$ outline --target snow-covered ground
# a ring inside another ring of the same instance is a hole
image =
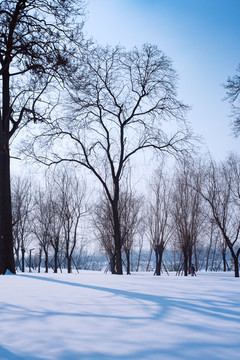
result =
[[[29,360],[46,359],[69,360],[101,359],[112,360],[149,360],[153,359],[164,360],[191,359],[195,360],[240,359],[240,280],[233,277],[233,273],[198,273],[197,277],[181,277],[174,274],[155,277],[149,273],[144,273],[120,276],[95,272],[81,272],[77,274],[24,274],[0,276],[0,360]]]

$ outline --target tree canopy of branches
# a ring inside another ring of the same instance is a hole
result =
[[[227,81],[224,85],[225,88],[227,93],[226,99],[228,99],[231,105],[232,115],[233,119],[233,130],[235,135],[238,136],[240,133],[240,63],[237,69],[237,73],[232,77],[229,77]]]
[[[77,244],[77,240],[79,236],[79,224],[82,219],[87,212],[86,188],[86,184],[82,182],[80,187],[80,183],[75,174],[74,178],[65,171],[61,174],[60,172],[59,179],[55,181],[56,194],[58,199],[58,203],[60,206],[60,213],[59,219],[62,226],[63,240],[64,247],[65,257],[67,261],[68,273],[72,273],[72,268],[73,254]]]
[[[120,192],[119,211],[120,221],[123,250],[125,254],[126,258],[126,264],[127,274],[130,274],[130,253],[133,247],[134,242],[136,234],[140,231],[140,224],[142,220],[141,212],[141,208],[143,204],[143,198],[138,196],[130,189],[125,189],[127,190]]]
[[[32,220],[32,232],[38,243],[37,246],[40,252],[39,261],[40,263],[42,253],[44,253],[45,261],[45,271],[48,272],[49,258],[53,253],[53,269],[56,274],[61,265],[66,260],[69,274],[72,270],[73,256],[80,238],[80,222],[87,212],[86,187],[84,182],[77,179],[76,174],[69,174],[65,168],[56,174],[51,173],[51,180],[47,179],[44,189],[40,188],[36,193],[35,198],[35,203],[34,216]]]
[[[127,274],[130,274],[130,253],[132,249],[136,233],[139,231],[139,225],[142,219],[141,217],[140,210],[143,203],[143,199],[135,194],[132,190],[126,189],[121,192],[119,198],[119,207],[120,227],[122,239],[122,250],[125,254],[126,258],[126,266]],[[111,206],[105,194],[99,200],[95,207],[93,223],[96,230],[96,236],[101,246],[106,253],[109,261],[110,270],[114,274],[117,272],[116,267],[116,256],[114,242],[114,229],[113,214],[111,210]]]
[[[112,274],[116,273],[115,251],[114,244],[113,223],[112,221],[111,210],[109,201],[107,201],[106,196],[101,196],[94,208],[93,223],[95,230],[95,234],[101,247],[105,252],[107,256],[109,264],[110,269]]]
[[[182,102],[177,99],[176,88],[176,81],[177,77],[170,60],[155,46],[146,44],[140,49],[134,48],[131,52],[119,47],[93,48],[86,54],[79,67],[78,74],[71,78],[70,88],[72,109],[65,117],[59,118],[48,131],[48,135],[58,146],[58,152],[47,153],[45,158],[38,156],[38,159],[48,164],[69,161],[77,163],[90,170],[103,186],[110,204],[114,226],[114,242],[117,274],[122,274],[122,267],[121,250],[123,245],[120,226],[119,206],[120,182],[125,169],[131,158],[142,150],[153,149],[159,152],[167,152],[176,155],[186,149],[191,136],[190,130],[185,120],[185,112],[187,108]],[[38,149],[43,147],[42,138],[35,138],[34,151]],[[46,143],[50,142],[48,137]],[[67,147],[62,145],[67,143]]]
[[[173,207],[172,211],[174,223],[176,228],[176,243],[183,257],[183,266],[184,276],[187,276],[189,268],[192,262],[193,251],[197,244],[197,240],[201,231],[201,226],[203,222],[203,215],[201,205],[201,196],[195,189],[190,186],[194,173],[189,162],[185,160],[179,167],[176,172],[175,179],[175,187],[173,195]]]
[[[240,208],[240,165],[239,157],[232,155],[224,162],[219,165],[215,164],[213,161],[206,167],[201,169],[201,176],[199,176],[196,187],[208,204],[211,210],[212,218],[222,235],[230,251],[234,263],[235,277],[239,277],[239,266],[240,244],[239,240],[240,228],[239,212]],[[202,183],[200,186],[200,180]]]
[[[156,264],[155,269],[155,275],[159,276],[161,275],[162,261],[164,251],[173,234],[173,228],[171,218],[171,181],[169,181],[163,171],[163,165],[161,165],[161,168],[156,171],[152,180],[151,185],[152,198],[149,204],[147,220],[148,227],[149,239],[151,246],[155,253]]]
[[[4,274],[8,270],[15,272],[13,253],[11,204],[10,173],[10,143],[21,128],[30,121],[42,121],[45,117],[50,105],[42,96],[49,84],[54,79],[64,82],[67,70],[72,72],[71,59],[76,51],[76,45],[82,41],[81,29],[83,24],[76,25],[75,17],[81,14],[82,5],[81,1],[69,0],[64,1],[56,0],[2,0],[0,4],[0,77],[1,87],[0,100],[1,104],[0,123],[0,274]],[[44,101],[44,106],[38,104]]]
[[[14,177],[12,184],[12,208],[13,230],[13,237],[14,251],[16,259],[16,265],[20,267],[20,250],[22,255],[21,268],[22,272],[24,272],[25,262],[25,253],[28,246],[31,241],[30,235],[31,233],[31,222],[33,207],[32,190],[32,186],[30,180],[19,177]]]

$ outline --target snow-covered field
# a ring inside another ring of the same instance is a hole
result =
[[[174,274],[155,277],[149,273],[144,273],[120,276],[95,272],[81,272],[77,274],[23,274],[0,276],[0,360],[29,360],[46,359],[69,360],[99,359],[114,360],[126,359],[147,360],[156,359],[160,360],[191,359],[195,360],[240,359],[240,280],[233,277],[233,273],[198,273],[197,277],[179,277]]]

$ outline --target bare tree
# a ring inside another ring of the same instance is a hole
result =
[[[135,270],[137,272],[139,271],[141,262],[142,255],[144,242],[146,229],[146,224],[144,220],[142,218],[141,224],[138,229],[137,240],[136,248],[137,258]]]
[[[151,245],[155,253],[156,266],[155,267],[155,275],[159,276],[161,273],[163,254],[166,247],[173,234],[173,230],[171,222],[171,182],[166,177],[163,171],[163,165],[155,173],[152,181],[150,185],[152,194],[151,198],[152,198],[149,204],[148,217],[149,239]]]
[[[237,73],[232,77],[229,77],[224,85],[227,94],[226,99],[230,102],[231,106],[233,121],[233,127],[234,133],[237,137],[238,136],[240,132],[240,63],[237,69]]]
[[[61,202],[60,205],[57,199],[56,192],[49,194],[48,200],[48,204],[49,212],[48,211],[49,219],[49,227],[48,231],[49,239],[50,244],[53,249],[54,253],[53,258],[54,256],[54,273],[58,273],[57,272],[59,266],[59,253],[61,252],[63,244],[62,233],[63,226],[62,221],[62,213]],[[51,190],[55,189],[54,188],[54,185],[53,185]]]
[[[55,175],[55,189],[58,199],[58,203],[60,207],[59,220],[62,226],[64,248],[65,252],[65,256],[67,260],[68,273],[71,273],[72,269],[73,254],[77,244],[77,241],[80,236],[80,221],[87,213],[88,209],[86,197],[86,184],[82,181],[80,187],[80,182],[77,177],[67,173],[66,168],[62,173],[58,174],[58,180]]]
[[[116,274],[116,260],[114,242],[114,237],[112,215],[109,201],[107,201],[106,196],[101,196],[94,208],[93,221],[93,225],[95,229],[95,234],[96,238],[100,245],[100,246],[105,252],[108,258],[110,269],[112,274]]]
[[[201,175],[199,174],[204,180],[200,188],[198,180],[196,187],[209,206],[212,214],[212,217],[216,225],[219,229],[229,249],[234,263],[235,277],[239,277],[239,266],[240,244],[239,240],[240,224],[239,216],[240,210],[240,187],[239,183],[240,175],[240,161],[238,157],[232,155],[224,162],[219,165],[211,161],[208,166],[203,167],[201,171]]]
[[[205,230],[203,236],[205,239],[204,247],[205,253],[205,270],[208,271],[208,269],[213,270],[221,266],[222,261],[222,268],[225,273],[229,268],[227,260],[227,256],[228,248],[226,242],[223,237],[221,232],[216,224],[214,219],[212,218],[212,214],[208,207],[207,212],[208,210],[208,218],[205,224]],[[219,263],[219,254],[221,254],[221,260]],[[216,261],[218,261],[219,265],[216,265]]]
[[[130,256],[134,243],[134,241],[139,230],[139,226],[142,220],[141,212],[141,208],[143,203],[143,198],[138,196],[130,189],[126,189],[125,191],[120,193],[119,207],[120,223],[121,234],[122,238],[123,250],[125,254],[126,258],[126,266],[127,274],[130,274]]]
[[[206,253],[205,270],[208,271],[210,263],[211,256],[212,254],[212,258],[213,258],[215,254],[219,236],[218,231],[216,231],[216,226],[214,222],[210,218],[208,224],[207,222],[208,225],[205,231],[207,242],[206,249]]]
[[[36,123],[44,120],[53,100],[53,96],[43,98],[43,94],[52,80],[57,78],[58,84],[65,79],[66,70],[72,72],[71,59],[76,52],[76,43],[82,40],[81,30],[83,25],[76,24],[75,17],[81,14],[82,5],[81,1],[70,0],[64,1],[42,0],[1,0],[0,9],[0,80],[2,86],[0,96],[1,107],[0,116],[0,274],[4,274],[8,270],[15,272],[13,252],[12,229],[11,193],[10,184],[10,143],[20,129],[29,122]],[[37,105],[43,101],[45,106]]]
[[[135,238],[139,230],[139,226],[142,220],[141,212],[140,212],[143,200],[142,197],[138,197],[133,191],[128,189],[120,193],[119,205],[120,227],[122,239],[121,238],[122,246],[122,252],[124,252],[126,259],[126,266],[127,274],[130,274],[130,256],[133,246]],[[110,204],[105,194],[99,200],[95,207],[93,224],[96,230],[96,236],[101,246],[105,251],[108,257],[111,271],[112,273],[116,273],[116,256],[114,242],[114,226],[113,217]]]
[[[186,149],[191,136],[190,130],[184,119],[186,106],[176,98],[176,81],[177,77],[170,60],[155,46],[146,44],[140,50],[136,48],[130,51],[117,47],[113,48],[102,48],[98,47],[88,52],[80,66],[78,75],[71,78],[71,113],[55,122],[48,132],[48,136],[55,140],[55,144],[68,144],[67,148],[62,147],[50,155],[48,151],[44,158],[42,150],[37,159],[49,164],[67,161],[78,163],[88,169],[98,180],[104,188],[112,213],[117,274],[122,274],[122,261],[121,254],[122,246],[119,209],[120,183],[126,166],[132,157],[141,151],[149,149],[153,149],[159,152],[168,152],[176,155]],[[42,142],[41,137],[36,137],[33,146],[34,152]]]
[[[32,226],[32,232],[36,237],[38,241],[40,251],[40,255],[43,252],[45,256],[45,272],[48,273],[49,267],[49,251],[51,242],[52,232],[52,226],[54,214],[52,211],[52,204],[51,199],[48,192],[39,190],[36,195],[35,200],[35,204],[34,220]]]
[[[40,254],[40,257],[43,249],[45,256],[45,264],[46,272],[48,272],[49,258],[49,249],[53,250],[53,267],[54,273],[57,273],[59,266],[60,268],[59,254],[61,253],[63,246],[63,238],[62,231],[63,233],[62,212],[63,205],[59,199],[59,194],[56,190],[56,185],[51,176],[46,181],[45,185],[44,190],[40,189],[35,199],[35,219],[33,229],[34,234],[36,235],[39,240]]]
[[[27,179],[23,179],[19,176],[13,178],[12,194],[13,234],[14,246],[14,250],[16,258],[16,266],[21,268],[22,272],[26,271],[25,270],[25,253],[31,241],[31,225],[31,215],[33,206],[32,195],[32,189],[31,182]],[[21,252],[21,265],[20,262],[20,250]]]
[[[184,161],[180,166],[176,173],[175,179],[174,180],[175,184],[173,198],[173,220],[176,230],[176,243],[182,254],[183,258],[183,266],[184,276],[188,276],[188,270],[192,262],[194,248],[196,247],[199,236],[201,232],[201,226],[203,222],[203,213],[201,207],[201,200],[200,194],[191,186],[192,179],[195,175],[192,169],[191,165],[188,161]]]

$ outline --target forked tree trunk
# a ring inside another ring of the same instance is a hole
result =
[[[159,244],[161,245],[157,245],[155,249],[154,248],[155,252],[156,262],[155,275],[159,276],[161,275],[162,261],[163,254],[164,248],[163,244]]]
[[[233,261],[234,261],[234,269],[235,277],[239,278],[239,263],[238,259],[240,254],[240,247],[239,249],[235,254],[233,247],[233,246],[230,240],[226,235],[227,234],[223,234],[224,238],[225,238],[226,244],[228,247],[231,253]]]

